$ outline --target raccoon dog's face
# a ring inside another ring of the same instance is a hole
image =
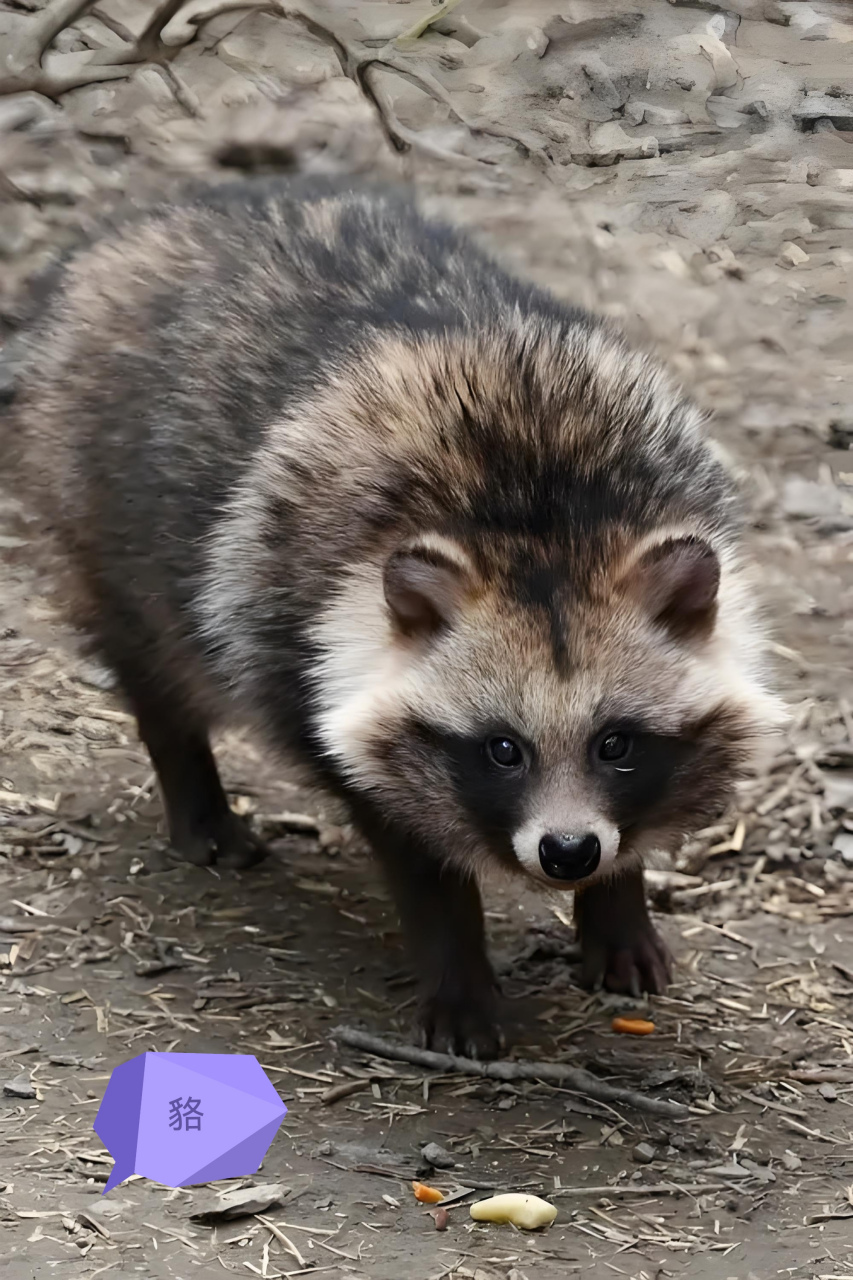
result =
[[[731,552],[688,530],[674,528],[640,538],[612,529],[596,549],[559,553],[523,539],[436,534],[418,537],[353,573],[319,631],[327,656],[322,669],[322,738],[350,782],[371,795],[388,818],[472,869],[489,857],[555,888],[576,888],[651,849],[671,849],[720,810],[750,755],[751,740],[779,718],[774,700],[764,692],[756,669],[749,582]]]

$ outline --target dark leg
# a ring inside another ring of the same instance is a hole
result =
[[[648,914],[642,868],[634,867],[620,875],[577,894],[575,901],[575,920],[582,957],[581,981],[587,986],[604,985],[608,990],[638,995],[643,991],[659,994],[665,990],[671,976],[671,957],[665,943],[655,929]]]
[[[240,867],[250,866],[265,857],[265,847],[230,809],[222,787],[206,731],[190,726],[179,711],[166,711],[161,703],[134,701],[140,736],[147,747],[156,771],[164,801],[171,845],[189,861],[200,866],[222,861]]]
[[[425,1046],[473,1057],[494,1057],[502,1046],[496,1013],[497,982],[487,955],[482,907],[477,881],[442,863],[408,839],[373,830],[369,834],[393,894],[421,989],[420,1018]]]

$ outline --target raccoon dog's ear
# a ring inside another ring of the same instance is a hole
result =
[[[679,637],[697,635],[710,629],[715,619],[720,578],[720,565],[717,555],[709,544],[696,537],[685,537],[663,541],[653,546],[640,556],[627,574],[630,588],[655,620]]]
[[[473,590],[473,571],[465,551],[449,540],[434,538],[416,542],[403,547],[392,553],[385,565],[383,582],[386,601],[399,631],[408,636],[429,636],[449,626]]]

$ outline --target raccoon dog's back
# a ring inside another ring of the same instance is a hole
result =
[[[709,540],[735,583],[736,516],[732,485],[698,433],[698,415],[654,367],[596,321],[511,278],[454,230],[421,217],[405,196],[324,182],[231,186],[137,216],[71,261],[34,339],[18,420],[46,494],[52,524],[73,572],[77,617],[126,681],[155,680],[210,719],[230,694],[265,720],[279,741],[308,748],[338,773],[370,790],[375,781],[360,761],[361,733],[394,735],[395,710],[373,706],[369,731],[352,719],[384,670],[374,608],[377,567],[402,541],[424,535],[456,541],[477,571],[481,601],[496,583],[533,617],[547,620],[556,669],[576,670],[599,622],[589,621],[620,556],[666,529]],[[757,680],[746,595],[740,591],[734,648],[740,667]],[[523,671],[532,643],[519,633],[501,662]],[[462,692],[444,691],[443,716],[459,728]],[[467,681],[492,679],[466,657]],[[335,604],[348,598],[350,624]],[[604,655],[613,636],[597,641]]]

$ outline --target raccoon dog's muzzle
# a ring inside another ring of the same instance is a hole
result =
[[[601,860],[601,843],[597,836],[591,833],[581,836],[548,834],[542,837],[539,846],[539,862],[546,875],[552,879],[570,882],[576,882],[592,875],[597,869]]]

